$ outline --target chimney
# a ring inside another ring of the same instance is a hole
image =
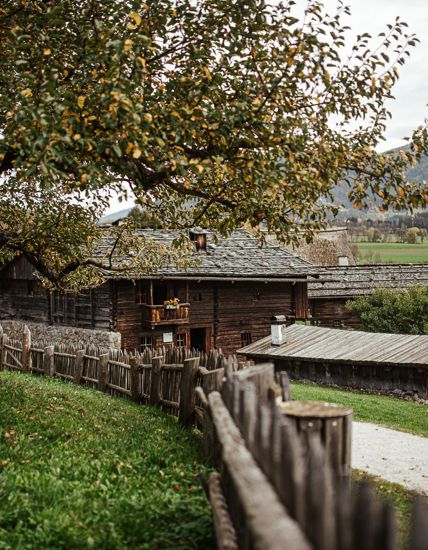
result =
[[[192,228],[189,232],[189,236],[190,240],[194,243],[195,249],[198,252],[206,252],[207,248],[207,233],[204,229],[198,228]]]
[[[271,344],[274,346],[279,346],[286,342],[286,319],[285,315],[275,315],[271,317]]]

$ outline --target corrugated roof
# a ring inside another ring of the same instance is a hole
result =
[[[349,297],[371,294],[378,288],[387,288],[395,290],[401,290],[417,284],[428,285],[428,264],[391,264],[387,265],[356,266],[320,268],[320,279],[310,281],[308,288],[308,298]]]
[[[317,275],[320,269],[276,245],[269,244],[261,245],[257,238],[244,230],[237,230],[226,238],[219,237],[216,242],[211,233],[207,232],[207,251],[195,254],[199,261],[186,269],[173,266],[156,271],[152,276],[187,277],[233,277],[238,278],[271,277],[275,278],[311,275]],[[144,229],[137,232],[161,245],[170,246],[179,235],[177,231]],[[99,256],[106,255],[111,246],[110,242],[106,240],[99,249]],[[111,273],[111,278],[122,278],[123,275]],[[116,259],[115,263],[120,263],[120,259]]]
[[[343,330],[301,325],[292,325],[287,328],[286,342],[280,346],[272,346],[270,336],[253,343],[241,349],[237,353],[252,358],[289,358],[307,360],[311,360],[315,362],[338,362],[395,364],[412,365],[416,364],[428,367],[428,335],[408,335],[364,332],[360,331],[347,331]]]

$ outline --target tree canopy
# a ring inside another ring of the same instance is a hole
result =
[[[363,296],[351,301],[347,302],[347,307],[358,316],[366,330],[370,332],[379,332],[409,334],[428,334],[428,286],[421,285],[408,288],[403,291],[395,291],[387,289],[377,289],[371,296]]]
[[[353,205],[364,206],[374,194],[384,209],[414,207],[428,204],[427,186],[405,181],[404,170],[428,151],[426,126],[415,129],[411,148],[387,155],[376,152],[390,114],[386,106],[398,77],[397,67],[403,63],[417,39],[406,31],[406,24],[398,19],[373,41],[366,32],[352,44],[347,43],[346,8],[339,4],[337,13],[328,16],[320,2],[308,1],[304,12],[292,1],[280,3],[257,0],[146,0],[4,0],[0,8],[0,251],[4,258],[20,251],[52,282],[64,281],[78,268],[82,277],[98,263],[91,260],[102,231],[95,222],[112,193],[132,194],[144,209],[151,209],[164,227],[184,228],[198,224],[225,234],[247,222],[255,228],[262,222],[282,239],[292,239],[298,234],[310,237],[337,208],[330,203],[332,187],[339,181],[347,182]]]

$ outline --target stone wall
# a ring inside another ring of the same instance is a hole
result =
[[[31,332],[33,342],[40,340],[61,344],[68,344],[86,346],[94,346],[121,349],[121,334],[117,332],[98,330],[85,329],[68,326],[46,325],[48,324],[22,321],[8,320],[0,320],[0,324],[5,332],[12,339],[21,339],[24,327],[26,324]]]

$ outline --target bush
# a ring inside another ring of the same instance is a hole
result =
[[[365,330],[372,332],[381,332],[411,334],[428,334],[428,286],[415,286],[403,291],[396,291],[385,289],[379,289],[369,296],[360,297],[352,301],[347,302],[348,309],[358,316]]]

